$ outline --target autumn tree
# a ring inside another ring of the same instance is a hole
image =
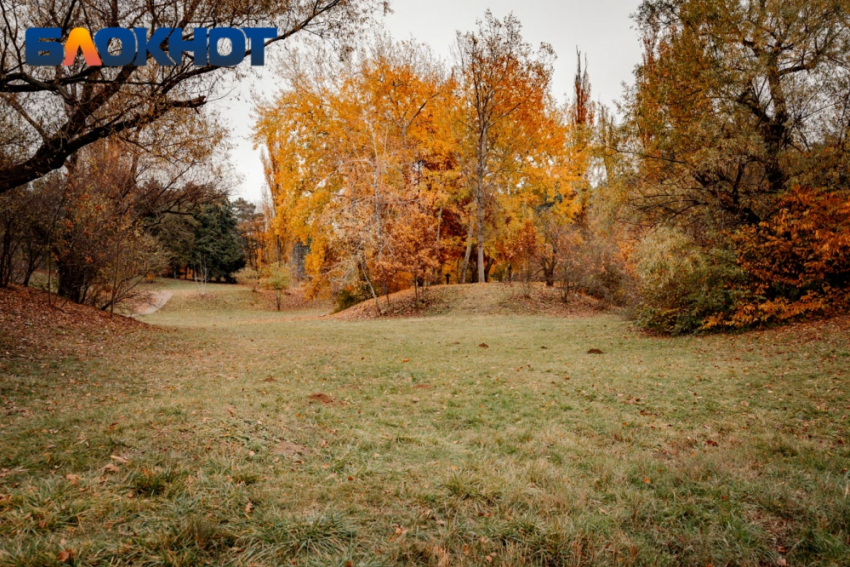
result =
[[[426,48],[413,42],[395,42],[382,36],[342,60],[318,49],[286,58],[281,70],[285,89],[275,101],[261,105],[256,140],[266,149],[265,172],[274,200],[274,237],[282,240],[286,254],[292,254],[298,245],[310,247],[305,263],[311,289],[346,286],[367,292],[380,311],[379,296],[411,285],[418,299],[421,285],[443,280],[445,270],[456,272],[458,282],[467,282],[473,246],[478,243],[478,281],[487,281],[493,263],[510,261],[496,242],[527,222],[537,223],[541,206],[562,223],[572,223],[579,181],[577,152],[585,151],[569,134],[568,108],[557,105],[550,91],[552,51],[546,45],[536,52],[522,40],[519,22],[512,16],[501,22],[489,13],[476,32],[458,35],[457,60],[451,70],[433,58]]]
[[[64,197],[58,177],[54,175],[42,179],[28,187],[21,187],[0,196],[0,287],[5,287],[12,283],[28,286],[33,273],[44,264],[64,206]]]
[[[656,223],[670,219],[728,228],[759,223],[773,215],[775,202],[794,184],[817,186],[846,186],[848,182],[847,132],[850,127],[850,61],[847,48],[850,35],[845,0],[645,0],[636,17],[646,45],[643,62],[637,69],[635,86],[626,99],[631,142],[621,149],[637,160],[631,202],[648,222]]]
[[[605,135],[618,157],[608,152],[605,166],[614,173],[636,224],[654,228],[638,249],[637,269],[643,291],[642,322],[651,327],[670,332],[686,332],[723,324],[747,325],[788,318],[842,304],[846,258],[829,250],[843,239],[841,205],[847,201],[850,158],[846,141],[850,126],[850,30],[845,1],[645,0],[636,16],[645,46],[643,60],[636,70],[636,85],[626,94],[624,127],[618,132],[606,126]],[[812,233],[813,221],[822,224]]]
[[[451,178],[450,140],[440,104],[447,92],[443,71],[424,48],[411,42],[397,43],[381,37],[343,62],[314,53],[307,70],[305,58],[295,55],[281,69],[289,86],[277,101],[262,108],[256,139],[265,145],[268,155],[266,169],[275,202],[275,232],[291,244],[310,245],[306,266],[313,288],[360,279],[374,299],[391,288],[403,267],[414,268],[419,279],[421,263],[413,257],[401,258],[407,252],[437,251],[436,242],[446,234],[440,231],[440,217],[450,204],[445,189]],[[434,241],[416,251],[409,245],[411,237],[414,242]],[[431,270],[440,267],[437,256],[427,263]],[[428,211],[424,217],[409,216],[414,209]],[[415,218],[415,222],[404,224],[404,218]],[[411,230],[425,231],[411,236]]]
[[[591,176],[593,164],[596,105],[591,101],[591,86],[587,62],[578,50],[572,103],[567,105],[560,120],[563,127],[549,127],[550,138],[544,146],[556,149],[548,155],[548,163],[563,162],[556,172],[552,189],[543,193],[534,209],[538,231],[542,239],[538,256],[545,283],[552,288],[556,281],[566,282],[581,279],[577,273],[574,278],[568,273],[570,269],[584,271],[574,260],[578,255],[577,243],[592,240],[590,233],[589,210],[591,203]],[[585,235],[575,234],[581,230]]]
[[[470,260],[474,236],[477,248],[478,282],[486,281],[485,258],[487,210],[497,193],[512,195],[522,187],[523,168],[533,153],[544,129],[550,97],[553,53],[552,48],[544,43],[536,53],[522,38],[520,22],[511,14],[501,21],[488,11],[476,32],[459,33],[456,47],[457,89],[459,104],[457,115],[457,131],[460,142],[460,168],[472,197],[474,216],[470,219],[463,273]]]
[[[122,239],[136,242],[142,233],[155,234],[161,221],[170,214],[187,215],[202,205],[220,198],[223,191],[211,182],[226,172],[216,165],[219,129],[200,115],[184,123],[200,134],[210,134],[200,142],[177,139],[166,145],[158,143],[156,153],[118,138],[101,140],[86,147],[69,160],[66,173],[58,178],[64,202],[51,252],[57,269],[59,293],[70,300],[81,303],[97,300],[89,292],[99,277],[101,261],[114,254]]]
[[[94,142],[112,136],[134,136],[137,147],[155,147],[157,131],[171,136],[191,134],[179,116],[204,106],[222,83],[243,73],[235,68],[214,66],[194,56],[174,53],[174,66],[161,66],[147,56],[147,66],[87,66],[80,57],[72,66],[35,67],[24,64],[24,38],[26,29],[40,27],[60,28],[63,42],[73,28],[81,27],[93,32],[108,27],[183,29],[183,41],[192,42],[195,28],[277,26],[277,36],[249,40],[248,53],[258,55],[258,40],[266,47],[302,33],[345,41],[367,21],[374,8],[387,8],[386,0],[295,0],[201,1],[167,0],[155,3],[138,0],[0,0],[0,179],[0,194],[61,168],[72,155]],[[177,116],[173,126],[162,125],[159,130],[147,129],[145,137],[136,134],[140,128]],[[177,41],[173,31],[167,42],[171,46]]]

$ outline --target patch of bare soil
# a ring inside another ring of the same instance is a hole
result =
[[[174,295],[171,291],[156,291],[145,294],[145,296],[134,303],[131,308],[135,316],[141,316],[153,314],[162,309]]]
[[[600,302],[585,296],[572,296],[569,303],[565,303],[559,290],[547,287],[543,284],[534,284],[529,287],[519,284],[490,283],[486,284],[439,286],[428,288],[423,294],[417,307],[413,289],[380,298],[377,307],[374,300],[366,301],[340,313],[334,314],[331,318],[348,321],[358,321],[375,319],[380,317],[403,318],[448,315],[531,315],[565,317],[576,317],[591,316],[605,310]]]
[[[48,296],[44,291],[16,286],[0,290],[0,360],[19,358],[37,360],[62,356],[94,357],[103,353],[105,345],[117,338],[144,331],[148,326],[140,322],[117,315],[112,317],[107,313],[88,306],[76,305],[54,295],[48,305]]]

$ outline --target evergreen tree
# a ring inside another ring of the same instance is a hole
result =
[[[179,277],[182,270],[186,269],[192,263],[195,241],[195,232],[197,224],[192,216],[176,214],[167,214],[156,228],[155,234],[167,255],[169,271],[173,277]]]
[[[245,259],[242,240],[238,228],[238,222],[231,203],[226,202],[218,204],[208,205],[193,216],[196,224],[194,246],[191,258],[192,266],[206,265],[210,279],[224,279],[228,281],[233,281],[233,274],[245,266]]]

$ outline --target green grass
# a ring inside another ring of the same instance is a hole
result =
[[[68,549],[75,565],[339,565],[611,565],[847,565],[850,554],[850,455],[847,432],[850,401],[850,332],[836,323],[735,336],[665,339],[644,336],[615,316],[567,319],[517,316],[442,317],[350,323],[314,317],[322,311],[271,313],[254,294],[233,286],[210,286],[210,297],[200,301],[190,283],[172,283],[175,297],[162,312],[142,319],[158,327],[127,340],[116,337],[97,359],[0,361],[0,566],[59,565],[59,552]],[[318,392],[332,397],[332,405],[309,398]]]

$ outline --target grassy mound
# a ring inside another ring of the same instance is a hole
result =
[[[385,317],[472,316],[511,315],[578,316],[589,316],[603,311],[603,306],[593,299],[581,296],[573,297],[569,303],[564,302],[559,290],[547,287],[543,284],[534,284],[529,288],[521,284],[488,283],[488,284],[437,286],[425,290],[417,307],[413,289],[411,289],[379,298],[380,314],[374,300],[367,301],[334,315],[335,319],[353,321],[368,320]]]

